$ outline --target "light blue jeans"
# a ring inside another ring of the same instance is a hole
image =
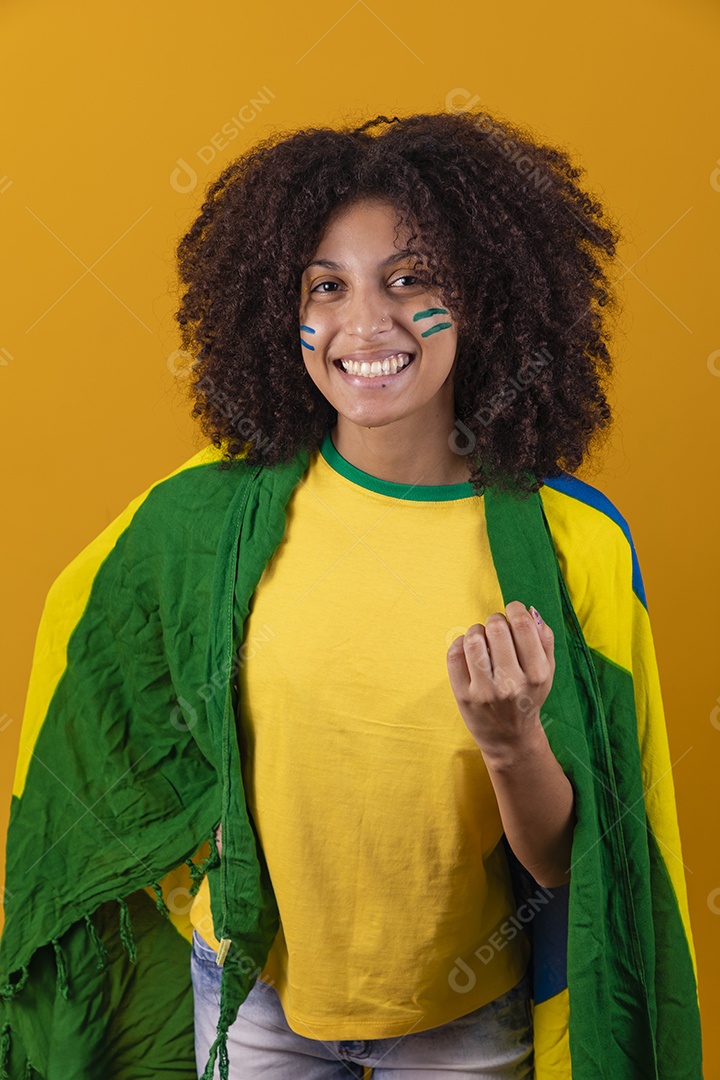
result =
[[[364,1040],[323,1041],[310,1039],[293,1032],[287,1023],[279,997],[273,987],[258,978],[229,1030],[228,1051],[231,1080],[362,1080],[365,1067],[371,1067],[373,1080],[432,1080],[443,1077],[461,1080],[482,1076],[486,1080],[530,1080],[533,1076],[533,1029],[528,972],[513,989],[492,1002],[449,1023],[428,1030],[399,1037]],[[191,966],[195,1016],[195,1047],[199,1077],[207,1064],[219,1013],[220,968],[215,964],[215,951],[194,930]],[[216,1063],[214,1077],[219,1076]]]

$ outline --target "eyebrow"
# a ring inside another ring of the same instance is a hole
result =
[[[332,270],[343,270],[347,268],[342,265],[326,259],[316,259],[307,264],[305,268],[306,270],[313,266],[320,266]],[[388,265],[400,258],[413,254],[409,249],[399,251],[395,251],[385,259],[381,261],[379,265],[383,267]]]

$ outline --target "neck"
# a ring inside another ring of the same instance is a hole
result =
[[[471,463],[468,456],[459,456],[451,447],[450,436],[455,426],[439,416],[434,424],[423,421],[422,430],[409,417],[387,425],[371,428],[363,428],[339,416],[337,425],[330,432],[335,447],[339,454],[357,468],[379,479],[391,482],[410,485],[447,485],[469,482]]]

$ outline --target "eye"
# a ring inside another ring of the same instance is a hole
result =
[[[389,283],[389,288],[404,283],[410,283],[402,286],[411,288],[419,286],[427,286],[427,278],[418,275],[404,274]],[[321,295],[329,295],[336,291],[340,288],[339,283],[331,280],[326,280],[318,283],[310,289],[310,293],[315,293],[320,292]],[[324,288],[328,286],[331,288]]]
[[[413,275],[406,274],[394,280],[391,284],[393,286],[403,281],[412,283],[416,285],[425,283],[423,278]]]
[[[329,281],[322,281],[317,285],[313,287],[310,291],[312,293],[316,292],[324,286],[328,285],[333,286],[337,285],[337,282]],[[325,292],[324,288],[322,291]]]

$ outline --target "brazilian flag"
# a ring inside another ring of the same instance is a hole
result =
[[[226,1031],[262,969],[280,922],[268,869],[243,793],[236,725],[236,661],[253,592],[284,534],[287,502],[310,462],[305,450],[284,466],[253,466],[238,458],[229,469],[219,469],[220,451],[209,446],[135,499],[59,576],[49,591],[37,636],[15,778],[7,846],[6,922],[0,945],[0,1080],[147,1080],[195,1078],[189,908],[203,875],[209,876],[215,932],[226,948],[217,1036],[205,1074],[229,1077]],[[617,509],[596,489],[564,473],[527,497],[490,488],[483,493],[492,556],[505,601],[536,605],[555,633],[556,672],[541,718],[553,751],[574,787],[577,815],[569,885],[542,891],[509,852],[518,908],[532,943],[535,1074],[538,1080],[696,1080],[702,1077],[696,974],[665,722],[646,602],[632,537]],[[222,858],[214,846],[214,829],[223,825]]]

